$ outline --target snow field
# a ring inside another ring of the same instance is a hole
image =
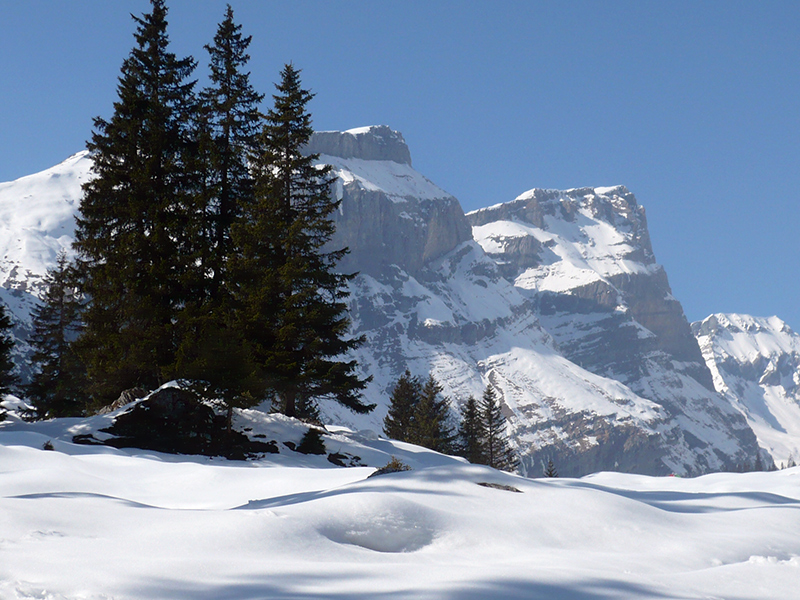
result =
[[[72,445],[62,436],[53,440],[56,451],[41,451],[46,423],[28,425],[12,420],[0,428],[0,598],[65,600],[165,598],[207,599],[304,598],[563,598],[575,600],[665,598],[795,599],[800,573],[800,468],[771,473],[719,474],[693,479],[663,478],[603,473],[579,479],[525,479],[411,446],[341,429],[325,437],[327,448],[359,455],[369,467],[337,468],[322,457],[298,455],[283,447],[280,454],[246,462]],[[414,467],[412,471],[367,478],[391,453]],[[303,427],[279,416],[261,423],[272,432],[297,434]],[[480,486],[479,482],[511,486],[518,491]],[[59,422],[50,422],[49,435]]]

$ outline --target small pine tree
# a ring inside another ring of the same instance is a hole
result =
[[[512,471],[517,467],[518,462],[509,446],[505,433],[506,422],[491,386],[487,386],[482,397],[480,407],[483,417],[484,434],[486,458],[486,464],[499,470]]]
[[[12,357],[12,351],[15,344],[12,329],[13,325],[8,310],[4,304],[0,304],[0,398],[4,395],[13,392],[18,382],[18,378],[15,372],[15,367]]]
[[[46,289],[42,302],[33,310],[33,333],[29,341],[34,349],[32,361],[35,366],[35,371],[30,382],[26,387],[27,394],[34,408],[35,419],[82,416],[86,402],[86,385],[85,370],[75,351],[74,342],[79,335],[82,304],[75,285],[74,276],[65,252],[58,253],[56,266],[49,270],[45,279]]]
[[[384,420],[384,433],[390,438],[401,441],[410,441],[415,410],[422,394],[422,385],[418,378],[411,375],[410,371],[406,370],[404,374],[399,378],[392,390],[388,412]]]
[[[442,387],[430,374],[428,379],[422,388],[420,398],[415,408],[412,423],[410,441],[414,443],[442,453],[451,453],[453,449],[454,434],[450,425],[449,403],[446,397],[441,396]]]
[[[459,455],[467,459],[470,463],[477,464],[486,464],[486,452],[483,434],[483,424],[481,414],[476,399],[471,395],[461,409],[461,419],[458,429],[458,450]]]
[[[296,448],[297,452],[305,454],[312,454],[321,455],[326,453],[326,449],[321,431],[315,427],[311,427],[304,435],[300,443]]]
[[[552,478],[558,477],[558,473],[552,460],[553,459],[549,459],[546,468],[544,472],[545,477]]]

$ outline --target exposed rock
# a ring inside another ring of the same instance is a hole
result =
[[[132,447],[168,453],[220,456],[236,459],[244,459],[249,453],[278,452],[274,444],[252,441],[237,431],[228,431],[225,417],[214,413],[210,407],[199,401],[196,395],[189,391],[169,386],[159,390],[137,403],[129,410],[117,416],[110,427],[100,430],[114,436],[103,443],[117,448]]]
[[[135,387],[122,391],[118,399],[110,404],[103,407],[96,413],[99,415],[107,414],[125,406],[128,404],[144,397],[148,394],[148,391],[143,388]]]
[[[387,160],[411,166],[411,158],[409,149],[401,133],[393,130],[386,126],[373,126],[340,132],[336,131],[318,132],[314,133],[306,149],[307,154],[318,154],[334,156],[344,158],[354,158],[366,160]]]

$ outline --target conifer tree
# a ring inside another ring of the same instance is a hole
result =
[[[458,444],[459,455],[467,459],[470,463],[477,464],[486,464],[486,452],[483,433],[483,420],[476,399],[471,395],[461,409],[461,419],[458,429]]]
[[[334,266],[348,250],[325,250],[334,232],[332,214],[340,204],[330,196],[331,168],[314,165],[319,156],[302,154],[312,135],[311,118],[306,108],[313,95],[301,87],[299,71],[290,64],[283,69],[272,109],[268,110],[259,142],[260,153],[253,157],[254,201],[244,207],[242,222],[232,230],[240,255],[236,262],[237,295],[241,303],[242,329],[263,372],[265,382],[276,406],[288,416],[309,417],[316,398],[330,397],[357,413],[367,413],[375,407],[363,402],[360,396],[368,381],[356,375],[356,360],[344,360],[341,356],[362,344],[363,338],[348,338],[347,282],[355,276],[335,273]]]
[[[553,459],[549,459],[546,468],[544,472],[545,477],[552,478],[558,477],[558,473],[552,460]]]
[[[86,380],[83,366],[75,351],[74,344],[80,329],[81,302],[76,289],[74,276],[65,252],[58,253],[56,266],[49,270],[45,279],[46,289],[42,302],[33,310],[33,333],[29,341],[34,349],[32,361],[36,368],[30,383],[26,387],[27,394],[34,408],[35,418],[46,418],[80,416],[85,408],[86,398]]]
[[[411,442],[442,453],[452,453],[454,437],[450,424],[448,399],[441,395],[442,387],[430,374],[422,389],[419,401],[416,405],[412,422],[412,428],[410,438]]]
[[[101,401],[111,400],[123,389],[139,386],[151,389],[173,376],[177,345],[175,324],[191,292],[189,284],[197,279],[195,255],[197,174],[191,167],[194,150],[190,125],[196,106],[193,91],[194,82],[188,80],[196,65],[192,58],[178,59],[168,48],[166,8],[163,0],[151,0],[151,11],[136,20],[135,46],[123,63],[111,119],[95,118],[92,139],[88,144],[94,163],[94,176],[84,185],[80,216],[77,220],[76,238],[82,290],[90,300],[84,315],[85,327],[79,346],[87,365],[94,396]]]
[[[13,325],[7,308],[4,304],[0,303],[0,398],[4,395],[13,392],[18,382],[18,378],[15,372],[15,366],[12,357],[12,351],[15,345],[12,330]]]
[[[220,23],[212,44],[204,46],[210,55],[210,86],[201,92],[201,104],[203,116],[209,128],[205,159],[208,163],[205,172],[207,178],[205,188],[208,195],[206,207],[207,233],[211,238],[207,244],[212,251],[205,257],[206,273],[210,273],[210,296],[216,299],[221,293],[221,289],[228,280],[227,269],[233,251],[231,233],[232,224],[241,216],[243,206],[252,203],[253,183],[247,159],[257,153],[261,117],[259,106],[264,96],[256,92],[250,82],[250,73],[243,71],[250,57],[247,53],[252,37],[242,35],[242,27],[234,22],[232,7],[228,4],[224,20]]]
[[[486,462],[487,465],[500,470],[513,471],[518,463],[508,444],[505,433],[506,422],[496,398],[494,391],[491,386],[487,386],[481,399],[480,408],[482,414]]]
[[[422,394],[422,385],[418,378],[411,375],[408,368],[395,384],[392,390],[388,411],[384,421],[384,433],[390,438],[401,441],[410,441],[410,436],[413,429],[413,422],[416,406],[419,402]]]
[[[176,372],[179,376],[195,381],[193,387],[201,396],[220,400],[227,413],[228,429],[230,433],[233,407],[245,408],[259,402],[264,391],[258,368],[238,322],[230,265],[237,251],[232,242],[233,223],[241,219],[243,207],[253,203],[253,185],[247,159],[256,153],[261,116],[257,107],[264,96],[255,92],[249,80],[249,73],[242,71],[249,59],[247,52],[252,37],[242,35],[240,26],[234,22],[232,8],[228,5],[225,18],[219,25],[212,44],[205,46],[210,56],[210,86],[201,92],[197,126],[198,160],[201,183],[198,195],[196,222],[202,224],[197,236],[196,262],[202,266],[193,299],[185,307]]]

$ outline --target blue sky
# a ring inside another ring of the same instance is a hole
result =
[[[402,132],[410,146],[415,168],[460,199],[465,211],[508,200],[533,187],[558,188],[625,184],[646,208],[653,246],[690,321],[715,312],[743,312],[761,316],[776,314],[800,330],[800,3],[787,1],[624,2],[620,1],[506,2],[405,1],[401,2],[231,0],[237,19],[253,37],[251,69],[255,87],[269,94],[283,64],[290,61],[303,70],[303,82],[317,94],[310,107],[317,129],[343,129],[382,123]],[[120,64],[132,47],[134,25],[129,15],[150,10],[147,0],[0,1],[0,181],[6,181],[50,167],[85,146],[95,116],[110,116]],[[220,0],[168,0],[171,38],[175,53],[197,57],[201,84],[207,56],[202,46],[210,42],[226,5]]]

